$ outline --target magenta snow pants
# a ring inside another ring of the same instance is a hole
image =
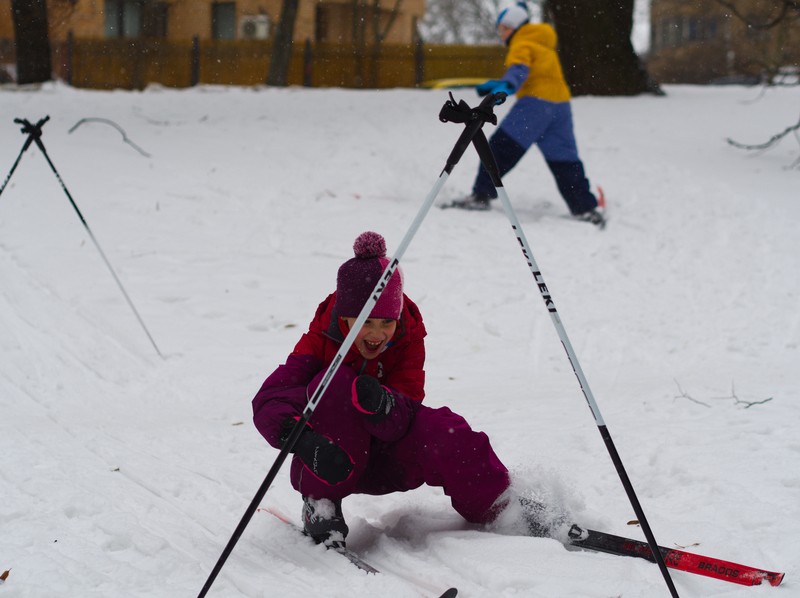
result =
[[[351,386],[357,374],[350,368],[342,365],[330,383],[309,421],[315,431],[328,437],[348,453],[355,465],[352,474],[341,483],[331,485],[313,475],[298,457],[294,458],[291,467],[292,486],[303,495],[336,500],[355,493],[378,495],[415,489],[424,484],[441,487],[450,498],[453,508],[468,521],[474,523],[488,523],[497,516],[496,501],[509,485],[509,473],[493,450],[486,434],[472,430],[466,420],[446,407],[435,409],[420,404],[405,436],[393,442],[380,441],[369,433],[364,414],[356,409],[351,399]],[[309,385],[309,397],[324,375],[324,370]]]

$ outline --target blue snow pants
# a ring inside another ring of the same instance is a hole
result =
[[[513,168],[532,145],[537,145],[555,179],[558,189],[572,214],[581,214],[597,207],[597,199],[591,192],[578,152],[574,134],[570,102],[553,103],[532,97],[523,97],[516,102],[490,139],[489,144],[496,160],[501,178]],[[492,198],[497,196],[494,184],[485,168],[481,166],[473,187],[474,195]]]

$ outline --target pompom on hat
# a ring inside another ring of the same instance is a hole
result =
[[[376,232],[368,231],[359,235],[354,242],[353,249],[355,257],[345,262],[338,270],[335,309],[339,317],[357,317],[371,295],[390,260],[386,256],[386,240]],[[402,273],[399,266],[390,278],[369,316],[370,318],[399,320],[403,306],[403,286]]]
[[[518,29],[521,26],[529,21],[530,17],[527,6],[524,2],[520,2],[501,11],[498,15],[496,22],[496,26],[504,25],[514,30]]]

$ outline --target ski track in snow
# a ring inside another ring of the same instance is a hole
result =
[[[0,167],[11,167],[24,141],[12,119],[50,117],[41,140],[165,357],[157,357],[37,147],[27,151],[0,200],[0,572],[11,569],[0,598],[193,596],[197,594],[276,456],[251,425],[250,400],[263,380],[287,355],[327,293],[358,232],[378,229],[393,252],[438,176],[461,127],[437,121],[447,92],[415,90],[372,91],[201,87],[193,90],[82,91],[55,84],[36,90],[0,89]],[[790,141],[753,156],[726,145],[726,136],[748,143],[763,140],[796,118],[800,89],[757,90],[738,87],[667,86],[667,97],[577,98],[573,102],[578,142],[591,182],[605,187],[611,221],[603,233],[564,218],[566,210],[536,149],[505,179],[505,186],[659,544],[788,573],[782,588],[744,587],[673,571],[680,596],[723,598],[793,595],[800,572],[800,442],[795,429],[799,414],[800,278],[798,172],[785,169],[798,155]],[[642,540],[628,501],[505,216],[497,206],[487,214],[431,209],[403,259],[407,292],[422,308],[428,330],[427,404],[450,406],[491,437],[496,450],[516,476],[589,527]],[[212,588],[209,597],[326,596],[434,596],[454,585],[464,597],[649,598],[668,594],[658,567],[642,560],[565,549],[558,541],[482,532],[463,523],[438,488],[380,497],[352,496],[344,504],[352,548],[385,574],[366,575],[275,519],[256,513]],[[285,466],[263,501],[295,517],[301,509]],[[468,151],[442,191],[439,204],[469,191],[478,159]],[[69,135],[69,127],[88,116],[114,120],[151,158],[142,157],[107,126],[87,123]],[[456,99],[478,102],[468,90],[455,90]]]

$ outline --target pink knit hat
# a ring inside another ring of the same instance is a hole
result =
[[[347,261],[339,268],[337,276],[337,288],[335,308],[337,315],[343,317],[357,317],[368,300],[390,260],[386,256],[386,240],[376,232],[369,231],[361,234],[356,238],[353,247],[355,257]],[[369,316],[370,318],[399,320],[403,305],[403,286],[402,273],[399,266],[392,275]]]

